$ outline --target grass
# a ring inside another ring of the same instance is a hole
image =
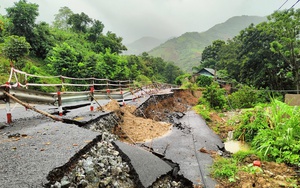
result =
[[[212,166],[211,173],[212,176],[217,179],[227,179],[230,181],[236,179],[236,175],[238,171],[238,164],[236,159],[230,158],[216,157],[216,158]]]
[[[211,121],[210,114],[211,111],[210,108],[209,108],[205,105],[200,104],[193,107],[193,108],[196,112],[197,113],[200,115],[201,115],[201,117],[207,121]]]

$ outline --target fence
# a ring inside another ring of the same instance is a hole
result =
[[[134,100],[147,92],[141,88],[134,86],[133,81],[131,80],[114,80],[94,78],[74,78],[63,76],[43,76],[30,74],[11,67],[11,72],[8,81],[3,85],[1,85],[0,95],[0,99],[4,100],[6,104],[7,118],[7,123],[11,123],[11,119],[10,97],[4,94],[4,91],[22,101],[29,103],[50,104],[58,107],[59,115],[63,116],[63,105],[73,102],[86,102],[90,103],[90,110],[93,111],[96,100],[113,99],[120,101],[125,105],[124,97],[132,96],[131,100]],[[46,79],[50,79],[52,83],[47,83],[46,84]],[[51,92],[42,92],[43,89],[53,91]],[[35,83],[37,82],[45,82],[45,83]],[[156,87],[153,85],[149,86],[150,87]],[[54,84],[53,81],[57,81]],[[51,89],[44,89],[49,88]]]

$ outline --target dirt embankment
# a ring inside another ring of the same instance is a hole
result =
[[[124,141],[130,143],[136,143],[148,141],[161,136],[165,135],[170,130],[172,126],[169,122],[169,116],[173,113],[179,112],[184,113],[190,107],[197,104],[198,98],[192,95],[191,92],[184,90],[179,90],[174,93],[173,97],[168,97],[158,102],[154,102],[147,106],[143,113],[143,117],[138,117],[133,114],[137,107],[127,105],[121,108],[120,108],[118,103],[116,101],[112,101],[104,107],[105,110],[110,111],[114,111],[118,114],[121,119],[121,123],[115,128],[114,133],[118,135],[121,141]]]

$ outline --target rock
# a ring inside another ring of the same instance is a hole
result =
[[[61,182],[61,188],[68,188],[69,187],[71,183],[68,179],[68,177],[64,176],[61,181],[60,184]]]
[[[118,156],[119,154],[119,152],[118,151],[114,151],[113,154],[114,156]]]
[[[178,183],[176,181],[172,181],[171,184],[172,186],[177,187],[178,185]]]
[[[78,188],[84,188],[88,186],[88,182],[85,180],[81,180],[79,183]]]
[[[61,188],[61,183],[57,182],[56,181],[54,185],[51,185],[51,188]]]
[[[18,137],[21,137],[21,134],[19,133],[13,133],[15,134],[10,134],[9,133],[8,138]]]
[[[91,157],[89,157],[85,160],[83,160],[83,167],[86,173],[87,173],[94,170],[93,158]]]

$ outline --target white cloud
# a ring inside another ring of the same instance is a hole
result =
[[[102,21],[106,30],[109,30],[124,38],[124,42],[130,42],[144,36],[151,36],[161,38],[168,38],[174,36],[178,36],[186,32],[197,31],[199,32],[204,31],[217,24],[225,21],[231,17],[242,15],[250,15],[265,16],[271,14],[283,4],[286,0],[26,0],[29,2],[39,4],[39,20],[46,21],[50,23],[54,20],[54,14],[58,13],[59,8],[66,6],[70,8],[73,12],[78,13],[83,12],[92,18]],[[1,0],[0,14],[6,14],[4,8],[13,6],[13,0]],[[288,1],[282,9],[289,9],[297,0],[292,1]],[[300,2],[294,7],[299,8]]]

